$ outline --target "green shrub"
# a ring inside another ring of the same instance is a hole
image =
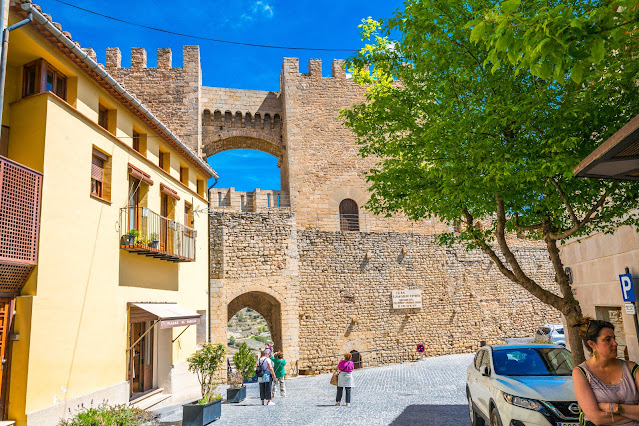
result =
[[[132,426],[155,425],[154,416],[153,414],[137,408],[129,407],[123,404],[121,405],[108,406],[106,403],[94,408],[84,408],[72,418],[67,420],[61,420],[57,426]]]
[[[236,341],[235,337],[233,336],[231,336],[228,340],[228,345],[231,346],[235,345]]]
[[[253,336],[253,340],[254,339],[260,342],[265,343],[266,343],[268,339],[267,338],[266,336]]]
[[[246,342],[243,342],[240,346],[238,352],[233,356],[233,360],[236,368],[238,372],[242,375],[245,380],[248,380],[254,376],[256,363],[255,355],[253,353],[247,346]]]
[[[197,350],[194,354],[187,358],[189,365],[188,369],[196,374],[201,386],[202,400],[198,403],[203,404],[219,399],[219,395],[214,392],[216,385],[220,383],[217,381],[216,372],[222,364],[227,350],[223,344],[217,343],[218,344],[205,343],[201,349]]]

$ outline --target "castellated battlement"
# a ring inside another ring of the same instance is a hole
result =
[[[199,46],[183,46],[183,67],[175,67],[178,69],[200,67],[200,59]],[[129,69],[138,70],[147,68],[147,52],[145,48],[133,47],[131,50],[131,65]],[[106,65],[107,69],[117,69],[121,68],[122,53],[118,47],[108,47],[106,53]],[[169,48],[158,48],[156,53],[157,57],[157,69],[170,69],[174,68],[172,64],[172,50]]]
[[[312,78],[323,78],[322,67],[322,59],[309,59],[308,66],[309,73],[299,73],[299,58],[285,57],[283,60],[283,65],[282,70],[284,74],[298,74],[302,76],[306,76]],[[342,80],[346,79],[346,72],[344,68],[345,60],[339,59],[333,59],[332,64],[332,78]]]
[[[210,110],[205,109],[203,113],[203,126],[209,125],[218,126],[226,128],[249,128],[281,131],[282,122],[279,114],[259,113],[252,114],[248,112],[244,113],[237,111],[234,114],[228,110],[223,113],[219,110],[215,110],[212,115]]]

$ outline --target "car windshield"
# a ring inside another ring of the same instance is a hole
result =
[[[568,376],[572,374],[573,365],[571,354],[568,350],[561,348],[544,347],[536,348],[522,348],[497,349],[493,350],[493,361],[496,374],[510,376]]]

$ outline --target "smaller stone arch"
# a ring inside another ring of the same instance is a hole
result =
[[[235,117],[234,126],[237,127],[244,127],[243,124],[243,116],[242,112],[238,111],[235,113]]]
[[[333,192],[330,196],[328,204],[329,209],[334,212],[338,212],[340,203],[345,199],[349,198],[355,201],[359,207],[364,205],[368,200],[368,195],[360,189],[351,186],[347,186],[338,189]]]
[[[263,125],[261,115],[259,112],[254,114],[253,127],[254,128],[259,129],[263,127]]]
[[[220,110],[215,110],[213,116],[213,123],[216,125],[222,125],[222,114]]]
[[[203,125],[207,125],[211,124],[211,112],[209,109],[205,109],[203,112]]]
[[[264,121],[263,128],[269,130],[267,129],[271,129],[271,117],[269,113],[265,113],[264,116]]]
[[[346,198],[341,201],[339,206],[340,228],[341,231],[353,231],[358,232],[360,228],[359,225],[359,206],[354,200],[349,198]]]
[[[248,128],[252,127],[253,123],[252,120],[252,116],[250,112],[246,112],[244,120],[245,125],[244,127]]]
[[[232,112],[228,110],[224,112],[224,126],[231,126],[232,124],[232,117],[233,119]]]
[[[281,124],[281,119],[279,114],[274,114],[273,121],[273,128],[276,129],[280,128]]]

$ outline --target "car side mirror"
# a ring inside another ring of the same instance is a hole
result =
[[[482,365],[479,370],[481,375],[484,376],[490,376],[490,370],[488,366],[484,365]]]

